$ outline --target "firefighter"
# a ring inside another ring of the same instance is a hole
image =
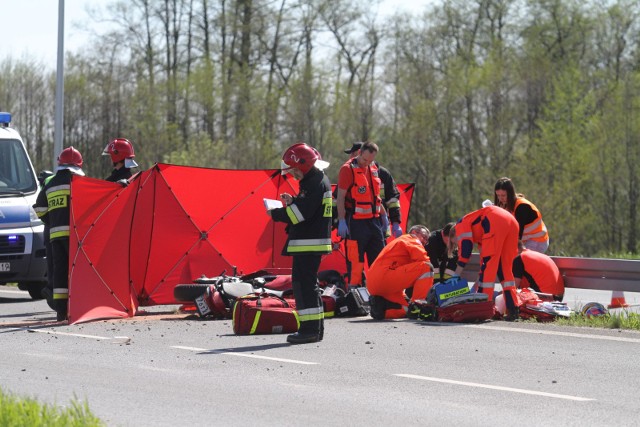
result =
[[[347,258],[351,263],[351,270],[349,276],[349,287],[361,286],[365,256],[370,268],[385,244],[385,234],[389,227],[389,221],[380,196],[381,192],[381,181],[379,177],[379,170],[374,161],[378,151],[378,146],[371,142],[365,142],[360,149],[360,153],[343,164],[339,172],[336,198],[338,221],[338,235],[345,240],[345,246]]]
[[[102,153],[103,156],[110,156],[114,168],[110,176],[106,178],[107,181],[114,182],[118,182],[125,186],[128,185],[128,180],[132,177],[131,168],[139,167],[138,166],[134,159],[135,155],[133,147],[129,140],[122,138],[116,138],[109,142]]]
[[[409,234],[403,235],[391,241],[380,253],[368,271],[367,282],[367,288],[370,294],[371,317],[378,320],[400,318],[404,317],[417,318],[420,310],[413,304],[408,303],[404,293],[405,289],[413,288],[411,299],[412,303],[419,299],[426,299],[429,290],[433,284],[433,268],[424,246],[429,236],[429,230],[424,225],[415,225],[409,230]]]
[[[513,260],[513,272],[517,288],[524,288],[528,287],[538,292],[552,295],[554,300],[562,302],[565,291],[564,281],[559,269],[553,260],[548,255],[525,248],[523,242],[519,241],[519,255]]]
[[[507,211],[499,207],[491,205],[467,214],[451,229],[449,237],[449,252],[452,253],[456,246],[458,250],[458,260],[455,275],[459,277],[470,257],[475,243],[480,246],[480,272],[478,282],[480,291],[488,295],[489,300],[493,300],[495,282],[500,267],[503,276],[502,283],[507,311],[505,319],[511,321],[516,320],[519,316],[516,300],[515,282],[512,270],[512,263],[518,252],[518,224],[515,218]]]
[[[71,181],[74,174],[84,176],[82,168],[83,162],[81,153],[73,147],[68,147],[62,151],[58,157],[58,166],[56,174],[48,180],[38,195],[34,209],[38,216],[49,228],[49,235],[51,247],[53,274],[53,304],[57,313],[57,321],[67,320],[68,300],[68,281],[70,213],[69,209]]]
[[[318,285],[317,275],[322,255],[332,252],[331,235],[332,205],[331,186],[330,181],[323,171],[328,166],[327,162],[322,161],[320,152],[304,143],[297,143],[286,150],[282,159],[282,173],[291,175],[294,179],[299,180],[299,194],[295,197],[285,192],[280,196],[286,206],[266,211],[274,221],[287,223],[288,238],[283,251],[283,255],[293,256],[292,271],[292,284],[300,325],[298,332],[288,335],[287,342],[294,344],[312,343],[322,341],[324,333],[324,313]]]
[[[549,246],[549,236],[541,214],[535,205],[526,199],[522,194],[516,193],[515,186],[510,178],[504,177],[498,180],[494,187],[494,204],[505,209],[514,215],[519,225],[519,239],[522,240],[526,248],[539,252],[545,253]]]

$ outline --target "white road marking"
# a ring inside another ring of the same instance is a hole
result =
[[[577,401],[592,401],[596,399],[552,393],[507,387],[476,383],[460,381],[422,376],[409,374],[393,374],[397,376],[413,379],[415,379],[436,382],[473,387],[483,388],[510,392],[556,398]]]
[[[201,348],[190,347],[182,346],[172,346],[172,348],[180,349],[198,352],[208,352],[218,354],[229,355],[243,357],[252,358],[275,361],[281,362],[298,364],[307,365],[317,365],[320,363],[297,360],[271,357],[250,354],[235,352],[212,350]]]
[[[127,343],[131,341],[131,338],[125,336],[121,336],[107,337],[82,334],[69,333],[56,331],[52,331],[33,329],[28,329],[28,332],[37,333],[41,333],[54,335],[71,336],[76,337],[93,339],[100,340],[116,341],[118,342]]]
[[[467,324],[462,327],[494,330],[499,331],[518,332],[535,334],[546,335],[565,336],[567,337],[582,338],[600,340],[605,340],[623,342],[640,343],[640,339],[634,338],[617,337],[611,336],[601,335],[583,334],[567,332],[526,329],[516,328],[485,325],[477,325]]]

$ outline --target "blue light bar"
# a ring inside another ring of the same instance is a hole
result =
[[[18,236],[16,235],[9,235],[8,238],[9,241],[16,241],[18,238]]]
[[[11,114],[7,112],[0,112],[0,126],[6,127],[10,124],[11,120]]]

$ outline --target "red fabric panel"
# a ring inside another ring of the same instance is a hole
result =
[[[130,226],[134,203],[135,185],[124,188],[120,184],[84,177],[74,177],[71,190],[72,200],[70,213],[72,227],[70,235],[69,301],[69,322],[74,323],[101,318],[126,317],[135,315],[137,298],[132,298],[132,293],[129,288],[129,270],[128,247]]]

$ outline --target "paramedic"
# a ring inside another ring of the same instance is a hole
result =
[[[522,240],[526,248],[539,252],[545,253],[549,246],[549,238],[548,233],[540,212],[534,204],[529,201],[521,194],[517,194],[511,178],[503,177],[496,182],[494,189],[494,204],[510,212],[516,219],[519,225],[519,239]]]
[[[134,159],[135,157],[133,146],[129,140],[122,138],[116,138],[109,142],[102,153],[103,157],[109,155],[114,168],[110,176],[106,178],[107,181],[114,182],[118,182],[125,186],[128,184],[128,180],[132,177],[131,168],[139,167],[138,166]]]
[[[378,151],[378,146],[371,142],[364,142],[358,155],[350,159],[341,166],[338,177],[337,192],[338,235],[345,240],[345,247],[348,260],[352,263],[349,280],[349,287],[361,286],[365,254],[369,268],[385,245],[385,233],[389,226],[389,221],[380,196],[381,188],[381,181],[378,175],[379,171],[374,161]]]
[[[69,224],[70,210],[69,212],[71,181],[73,175],[85,176],[82,170],[83,159],[80,152],[71,146],[62,151],[58,157],[58,165],[57,172],[45,184],[43,189],[38,195],[34,209],[40,219],[49,226],[49,233],[53,265],[53,304],[57,313],[57,321],[67,320],[68,309],[67,305],[69,293],[68,285],[69,243],[70,228]]]
[[[563,277],[554,261],[547,255],[532,250],[526,249],[521,241],[519,243],[519,255],[513,260],[513,272],[517,288],[524,288],[528,287],[537,292],[548,294],[552,295],[554,300],[559,301],[563,300],[565,289]]]
[[[518,255],[518,224],[515,218],[507,211],[499,207],[491,205],[467,214],[451,229],[449,237],[449,251],[451,255],[456,246],[458,250],[458,260],[455,275],[460,276],[470,258],[475,242],[480,246],[480,258],[479,291],[488,295],[489,301],[493,300],[494,294],[494,287],[499,268],[501,268],[503,277],[502,285],[507,311],[506,320],[513,321],[519,317],[516,301],[515,281],[512,270],[513,259]]]
[[[322,161],[320,153],[314,148],[302,143],[297,143],[286,150],[282,159],[282,173],[292,175],[294,179],[299,180],[299,194],[294,197],[286,193],[282,193],[281,197],[286,206],[266,211],[275,221],[286,222],[288,237],[282,254],[293,256],[292,273],[292,284],[300,325],[298,332],[288,335],[287,342],[294,344],[312,343],[322,340],[324,332],[323,307],[318,286],[317,275],[322,255],[332,252],[331,235],[332,205],[331,184],[323,170],[328,166],[327,162]]]
[[[368,271],[367,286],[370,296],[371,316],[376,320],[402,318],[406,317],[417,318],[420,310],[413,304],[409,304],[405,296],[404,289],[413,288],[411,302],[420,299],[426,299],[429,290],[433,284],[433,269],[424,246],[427,242],[429,231],[424,225],[415,225],[409,229],[409,233],[392,240],[380,253]]]

